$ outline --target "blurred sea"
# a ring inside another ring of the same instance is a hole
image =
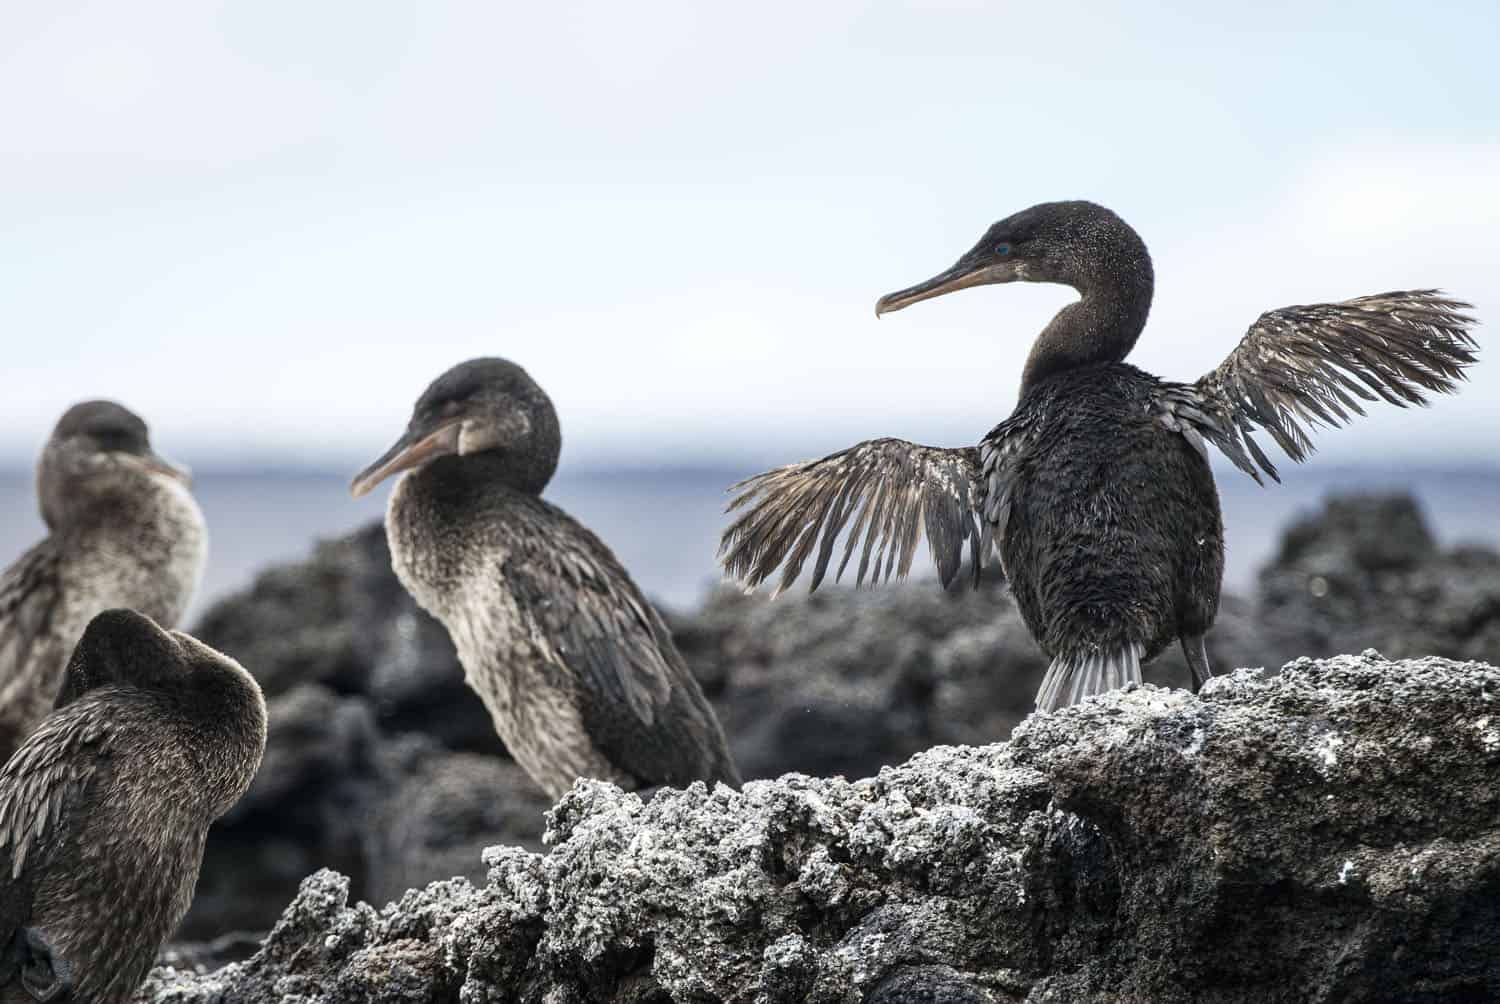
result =
[[[569,470],[564,467],[545,496],[589,526],[609,544],[651,597],[679,609],[695,605],[718,578],[715,557],[726,487],[752,471],[718,470]],[[1316,462],[1304,468],[1284,464],[1282,484],[1261,488],[1230,467],[1216,469],[1223,504],[1228,547],[1226,588],[1243,591],[1252,585],[1257,568],[1271,556],[1282,529],[1294,516],[1313,509],[1326,494],[1358,490],[1410,490],[1417,496],[1439,541],[1446,546],[1462,542],[1481,542],[1500,547],[1500,469],[1417,470],[1364,467],[1319,467]],[[194,489],[210,526],[211,552],[204,582],[188,623],[212,601],[249,584],[256,572],[268,564],[303,558],[317,538],[333,536],[382,517],[388,488],[356,502],[347,493],[348,472],[247,471],[197,471]],[[0,567],[6,566],[43,535],[30,470],[0,470]]]

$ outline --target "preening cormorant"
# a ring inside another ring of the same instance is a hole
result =
[[[1211,675],[1203,640],[1217,613],[1223,565],[1222,524],[1207,448],[1210,443],[1255,480],[1278,472],[1252,433],[1262,430],[1297,462],[1314,451],[1305,427],[1342,425],[1367,402],[1422,403],[1426,392],[1450,392],[1474,358],[1468,306],[1426,289],[1265,312],[1221,365],[1192,384],[1162,380],[1123,361],[1144,329],[1153,293],[1153,269],[1145,244],[1121,218],[1101,205],[1073,201],[1039,204],[992,225],[975,247],[939,276],[879,299],[876,316],[965,287],[1021,280],[1071,285],[1081,297],[1061,310],[1036,339],[1023,372],[1017,406],[974,447],[944,450],[889,438],[868,441],[819,460],[777,468],[736,485],[730,511],[743,510],[722,536],[720,553],[726,572],[756,586],[784,565],[778,591],[796,579],[809,557],[814,559],[811,589],[823,581],[839,534],[848,531],[838,576],[860,546],[856,583],[906,575],[924,529],[944,587],[958,575],[967,541],[976,576],[994,541],[1025,623],[1051,661],[1036,703],[1049,710],[1140,679],[1140,666],[1178,638],[1192,670],[1195,691]]]
[[[37,486],[40,509],[50,534],[0,574],[0,764],[53,708],[70,652],[92,617],[115,606],[133,608],[170,628],[180,620],[198,584],[206,557],[207,533],[202,513],[189,491],[187,473],[158,456],[152,449],[146,424],[130,410],[110,401],[89,401],[72,406],[58,422],[38,462]]]
[[[503,359],[483,358],[457,365],[433,382],[417,401],[407,430],[387,452],[354,479],[350,490],[358,497],[392,474],[406,471],[391,495],[385,521],[395,572],[417,603],[443,623],[453,639],[468,682],[486,703],[498,733],[518,762],[548,795],[556,799],[581,776],[612,781],[627,789],[685,785],[696,779],[740,783],[721,728],[661,619],[608,548],[592,532],[539,496],[556,470],[561,444],[559,421],[550,399],[520,366]]]
[[[90,621],[68,664],[57,706],[30,734],[0,772],[0,1004],[70,1000],[106,1004],[126,1001],[144,978],[157,953],[191,903],[209,824],[235,803],[249,785],[260,763],[266,739],[266,711],[260,688],[241,666],[187,635],[166,631],[133,610],[110,610]]]

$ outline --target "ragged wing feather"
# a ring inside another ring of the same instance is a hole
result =
[[[979,449],[942,449],[890,438],[867,441],[821,459],[774,469],[731,486],[736,495],[725,511],[741,513],[722,535],[719,554],[727,574],[754,587],[783,566],[777,593],[794,582],[816,549],[810,592],[824,580],[839,536],[848,531],[835,579],[842,577],[857,547],[861,549],[855,584],[873,583],[908,575],[924,532],[943,586],[950,585],[959,570],[967,541],[976,575],[982,563],[979,528],[981,496]]]
[[[1256,428],[1265,431],[1294,461],[1303,461],[1315,450],[1307,431],[1320,425],[1338,427],[1364,412],[1362,403],[1383,400],[1396,405],[1425,404],[1428,393],[1450,393],[1476,358],[1468,304],[1446,298],[1437,290],[1415,290],[1372,295],[1336,303],[1286,307],[1263,314],[1220,366],[1191,385],[1164,384],[1159,398],[1163,421],[1201,447],[1198,435],[1212,443],[1241,469],[1259,481],[1261,471],[1279,480],[1275,466],[1252,435]]]

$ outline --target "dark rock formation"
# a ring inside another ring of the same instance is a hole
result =
[[[215,826],[208,843],[197,896],[176,937],[185,942],[210,941],[230,930],[265,931],[295,892],[301,879],[320,867],[333,867],[353,877],[357,895],[376,899],[443,876],[483,874],[477,852],[494,842],[538,847],[547,802],[508,759],[478,698],[469,690],[446,632],[413,604],[391,571],[383,530],[375,524],[345,538],[319,543],[309,561],[269,569],[245,592],[214,605],[194,631],[214,640],[256,675],[268,696],[269,732],[266,759],[247,797]]]
[[[406,735],[392,744],[385,757],[389,776],[395,780],[364,825],[364,848],[369,878],[365,898],[377,903],[398,898],[408,889],[421,886],[437,878],[482,874],[482,852],[504,834],[503,842],[540,850],[544,816],[551,803],[519,766],[510,760],[475,753],[449,753],[424,738]]]
[[[493,753],[504,752],[484,707],[466,684],[452,645],[442,627],[416,607],[393,574],[382,525],[374,523],[346,537],[319,543],[308,561],[274,567],[260,574],[250,589],[216,604],[195,628],[195,633],[251,668],[268,696],[278,695],[301,683],[318,683],[339,694],[368,698],[378,726],[387,733],[418,731],[434,736],[448,748]]]
[[[209,941],[232,931],[268,929],[305,875],[322,866],[348,874],[353,897],[380,901],[437,878],[484,876],[477,850],[495,843],[539,847],[544,800],[506,757],[440,626],[417,609],[391,573],[383,532],[376,525],[319,546],[308,561],[267,570],[250,589],[215,606],[194,630],[207,642],[235,656],[258,676],[270,698],[271,731],[265,767],[245,800],[211,835],[197,899],[178,936],[185,941]],[[999,583],[945,593],[928,580],[864,591],[834,588],[775,600],[720,589],[695,614],[668,614],[677,640],[721,717],[745,776],[760,779],[794,771],[816,776],[863,777],[938,744],[982,744],[1004,739],[1028,711],[1045,663]],[[1377,648],[1390,657],[1432,654],[1500,662],[1500,556],[1480,550],[1439,551],[1409,498],[1338,499],[1288,531],[1279,557],[1262,575],[1258,602],[1227,595],[1208,646],[1216,668],[1277,666],[1298,656]],[[1147,669],[1148,681],[1182,687],[1188,673],[1174,650]]]
[[[336,695],[319,685],[305,684],[270,700],[268,752],[248,795],[211,831],[194,905],[176,934],[179,941],[209,941],[229,931],[265,931],[295,892],[302,878],[321,867],[334,867],[358,877],[359,895],[376,900],[399,896],[405,889],[443,877],[482,874],[479,852],[497,842],[538,848],[548,801],[513,762],[491,755],[452,751],[417,733],[387,738],[374,723],[368,700]]]
[[[317,684],[303,684],[268,702],[268,747],[250,791],[211,830],[193,906],[177,931],[178,940],[204,942],[234,930],[264,931],[303,877],[320,867],[333,867],[362,875],[361,844],[370,821],[366,813],[383,798],[383,772],[380,756],[381,742],[366,701],[339,696]]]
[[[492,848],[483,886],[459,878],[410,892],[383,910],[348,902],[348,882],[330,871],[309,878],[256,957],[203,976],[157,970],[138,999],[159,1002],[533,1001],[996,1002],[1477,1002],[1497,999],[1500,982],[1500,669],[1432,658],[1392,663],[1372,654],[1291,663],[1275,678],[1246,671],[1211,682],[1200,698],[1147,686],[1025,721],[1006,745],[933,749],[862,782],[790,776],[731,790],[662,791],[648,805],[607,785],[581,781],[550,814],[550,853]]]
[[[683,653],[711,693],[745,777],[772,777],[790,771],[826,776],[863,776],[938,744],[982,744],[1005,738],[1030,711],[1047,661],[1028,633],[1003,584],[990,581],[979,590],[942,591],[930,580],[866,590],[834,589],[776,599],[721,588],[693,616],[668,618]],[[1228,596],[1209,649],[1217,666],[1262,666],[1266,661],[1244,602]],[[1148,681],[1186,687],[1190,673],[1176,650],[1146,668]]]
[[[1267,629],[1302,642],[1302,654],[1317,656],[1375,647],[1390,658],[1429,654],[1461,659],[1500,659],[1500,555],[1486,548],[1462,547],[1443,552],[1437,546],[1416,503],[1408,495],[1347,497],[1330,500],[1322,511],[1296,523],[1285,533],[1278,558],[1260,576],[1261,617]]]

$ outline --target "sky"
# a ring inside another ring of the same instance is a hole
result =
[[[395,438],[424,385],[450,365],[476,355],[505,355],[525,365],[554,398],[563,421],[566,464],[733,465],[799,460],[882,434],[948,446],[973,442],[1011,410],[1029,341],[1073,292],[1023,283],[967,291],[876,320],[875,298],[946,268],[994,220],[1039,201],[1087,197],[1116,209],[1147,239],[1159,277],[1153,316],[1131,361],[1169,378],[1191,380],[1218,363],[1263,309],[1434,285],[1476,304],[1484,357],[1460,395],[1419,414],[1388,409],[1317,441],[1331,462],[1493,463],[1500,420],[1500,358],[1490,344],[1500,293],[1500,74],[1495,3],[1222,5],[1077,3],[434,3],[145,1],[5,5],[0,22],[0,304],[8,386],[0,397],[0,463],[28,464],[64,407],[85,397],[112,396],[143,414],[162,453],[206,466],[360,466]]]

